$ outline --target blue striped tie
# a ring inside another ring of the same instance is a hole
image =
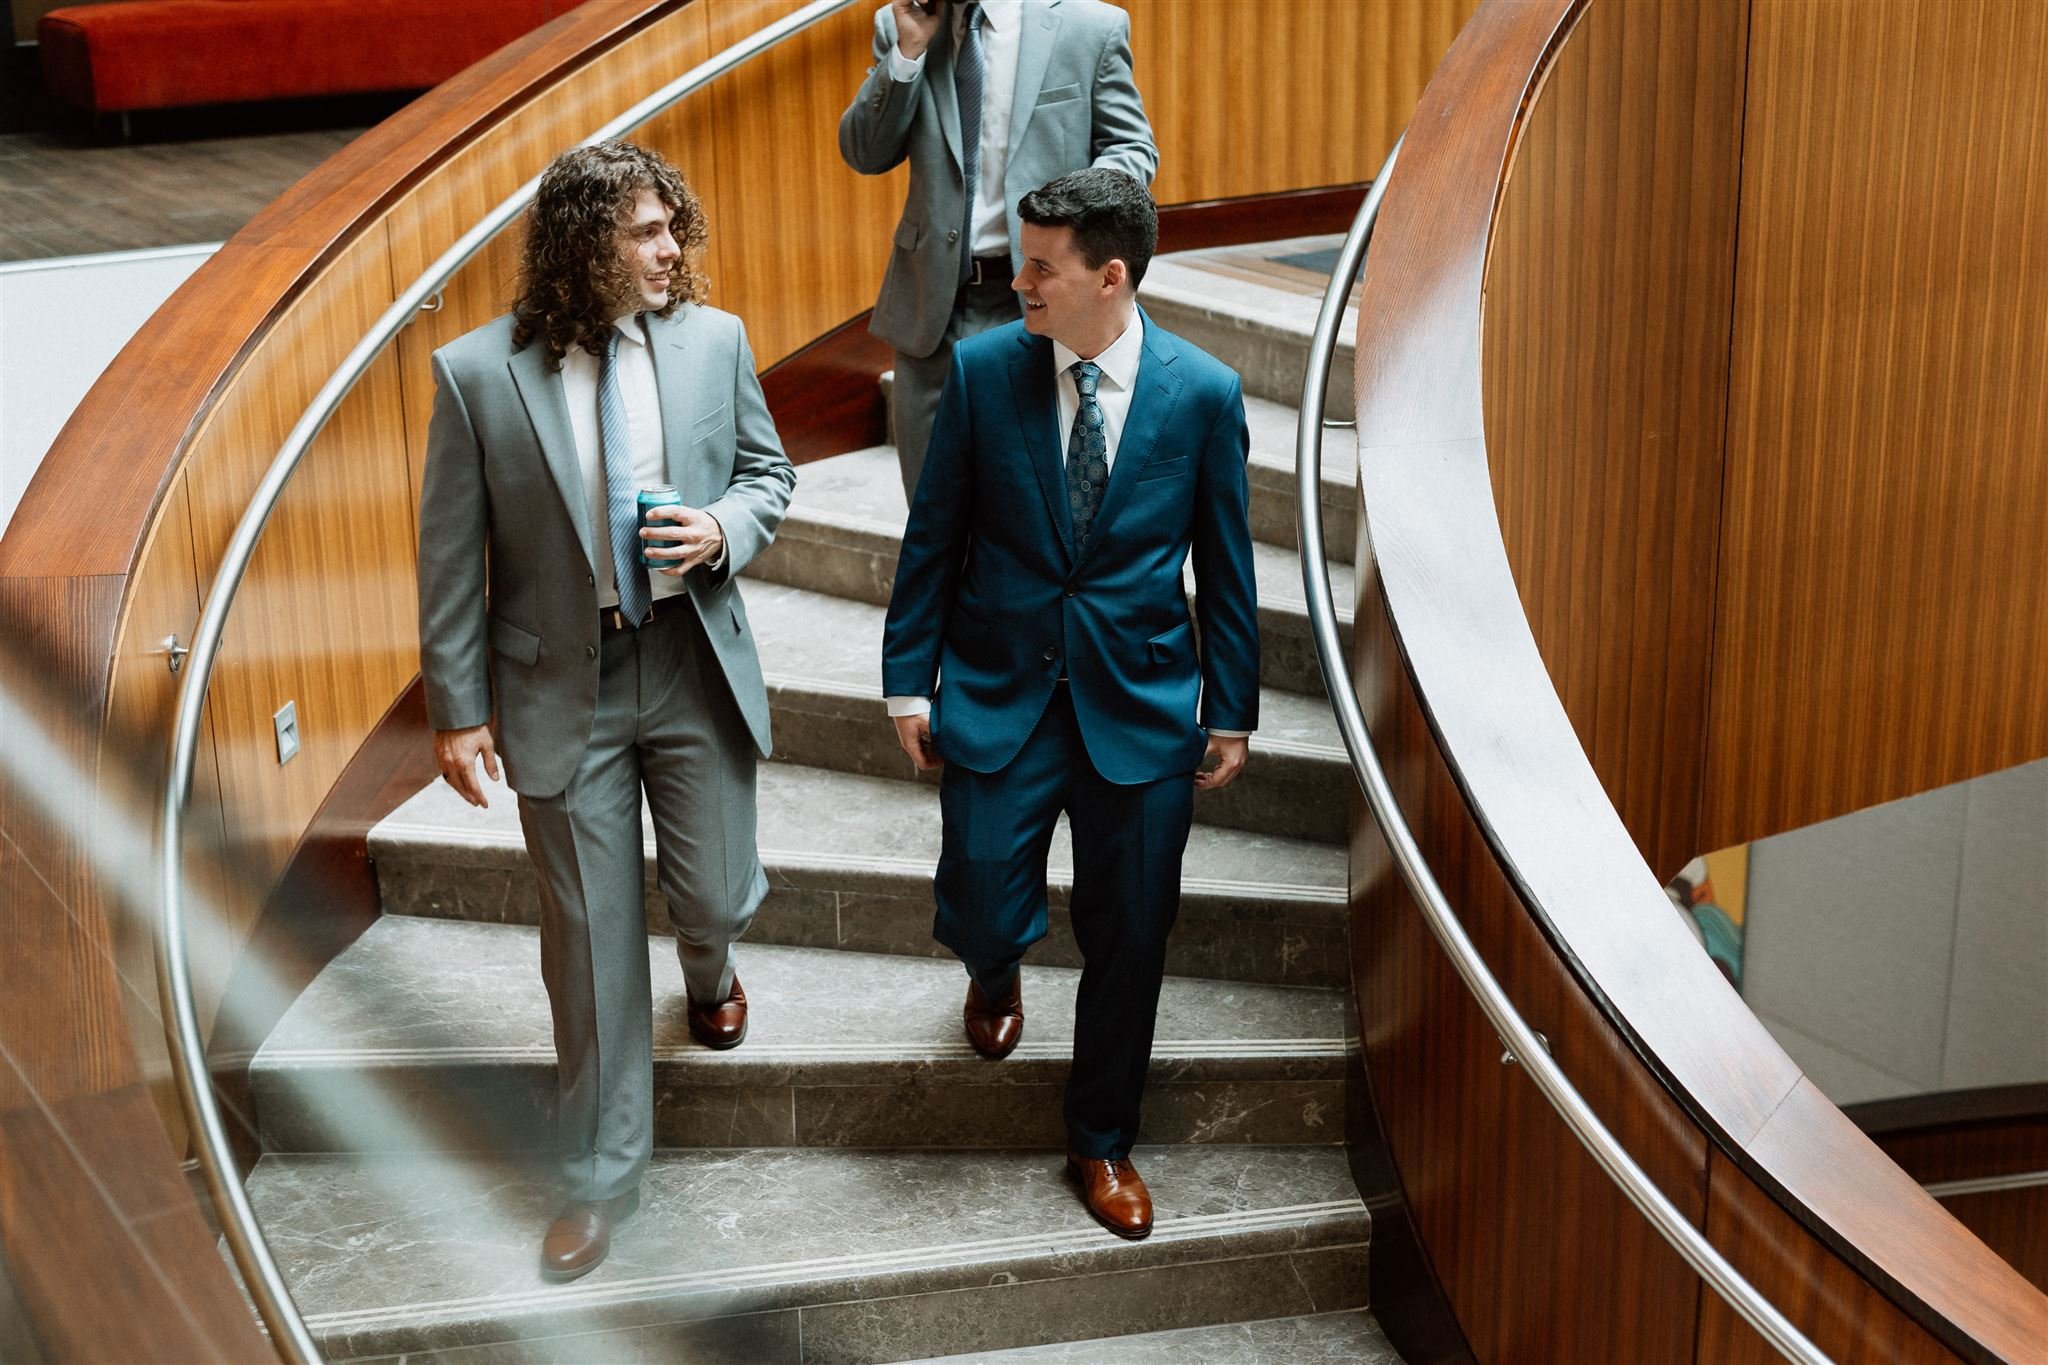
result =
[[[628,422],[617,376],[616,355],[621,333],[616,325],[610,328],[599,374],[598,401],[607,508],[614,572],[621,613],[636,627],[645,620],[652,604],[648,571],[640,562],[638,491],[632,472]]]
[[[1104,416],[1097,399],[1101,370],[1091,362],[1081,361],[1072,366],[1079,400],[1070,436],[1066,467],[1069,506],[1077,552],[1085,545],[1108,478],[1108,457]]]
[[[970,0],[963,8],[962,21],[964,25],[955,66],[956,94],[960,113],[965,201],[958,283],[964,285],[971,274],[974,220],[980,165],[984,71],[980,27],[985,17],[979,0]]]

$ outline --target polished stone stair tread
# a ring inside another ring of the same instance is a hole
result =
[[[883,579],[893,575],[893,561],[907,515],[894,448],[878,445],[803,465],[781,535],[783,550],[810,538],[856,546],[865,544],[880,555],[887,541]],[[1254,568],[1261,609],[1305,618],[1304,594],[1298,557],[1291,548],[1254,541]],[[1355,589],[1354,572],[1349,564],[1333,563],[1330,567],[1339,620],[1349,622]],[[1192,566],[1187,577],[1193,591]]]
[[[799,1309],[805,1358],[900,1359],[906,1355],[1020,1344],[1075,1326],[1100,1336],[1125,1319],[1141,1330],[1198,1325],[1249,1312],[1308,1313],[1362,1307],[1368,1220],[1341,1149],[1168,1146],[1133,1153],[1155,1196],[1156,1226],[1149,1240],[1125,1243],[1088,1220],[1050,1153],[885,1152],[803,1149],[657,1152],[642,1185],[642,1209],[619,1231],[606,1264],[570,1286],[545,1286],[535,1266],[535,1239],[558,1204],[552,1181],[522,1162],[459,1157],[261,1157],[246,1182],[251,1202],[309,1327],[331,1355],[364,1355],[747,1314],[768,1331],[773,1313]],[[1077,1295],[1076,1278],[1132,1271]],[[1060,1307],[1028,1290],[1033,1283],[1058,1289]],[[1091,1305],[1116,1308],[1111,1320],[1090,1322]]]
[[[904,1365],[1400,1365],[1400,1359],[1368,1310],[1351,1310],[1262,1320],[930,1358]]]
[[[537,929],[385,915],[330,964],[289,1009],[255,1057],[254,1071],[352,1060],[361,1064],[554,1060],[549,1014],[540,976]],[[709,1082],[751,1072],[834,1075],[854,1067],[904,1063],[948,1066],[963,1079],[990,1079],[1001,1069],[979,1062],[961,1035],[959,1013],[965,978],[957,964],[938,960],[741,942],[736,961],[750,1001],[749,1032],[741,1047],[716,1053],[689,1039],[683,1016],[684,988],[671,942],[650,938],[656,1056],[685,1060]],[[1160,1069],[1209,1066],[1228,1072],[1239,1059],[1264,1054],[1340,1067],[1349,1015],[1342,992],[1169,978],[1163,989],[1154,1057]],[[1014,1061],[1070,1055],[1075,969],[1026,966],[1028,1028]]]
[[[880,606],[783,584],[747,582],[744,593],[764,672],[771,689],[812,692],[869,700],[875,717],[883,717],[879,659],[886,610]],[[1323,699],[1268,686],[1260,691],[1260,722],[1253,749],[1278,749],[1343,765],[1346,761],[1328,703]]]
[[[1297,336],[1305,351],[1322,305],[1321,295],[1300,293],[1208,268],[1197,253],[1169,253],[1153,258],[1140,289],[1140,303],[1161,317],[1162,324],[1175,331],[1174,318],[1193,311],[1217,319]],[[1268,243],[1269,252],[1279,255],[1291,249],[1305,251],[1341,245],[1341,237],[1316,236]],[[1339,347],[1350,348],[1355,342],[1358,313],[1355,304],[1347,306],[1338,334]],[[1211,347],[1228,363],[1232,356]]]
[[[771,762],[761,765],[759,784],[759,844],[771,877],[824,871],[845,882],[909,876],[927,880],[938,859],[940,828],[937,790],[927,785]],[[1229,892],[1245,902],[1324,908],[1341,920],[1345,895],[1347,858],[1342,847],[1197,824],[1192,831],[1184,863],[1183,892]],[[370,833],[370,853],[376,859],[423,852],[448,865],[503,866],[508,856],[523,866],[524,848],[513,792],[489,782],[490,808],[473,808],[438,780],[409,799]],[[1055,883],[1071,882],[1071,843],[1063,820],[1048,861]],[[649,857],[653,850],[651,824],[642,809]]]

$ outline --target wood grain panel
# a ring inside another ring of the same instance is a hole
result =
[[[1766,1293],[1837,1365],[1905,1365],[1959,1359],[1796,1222],[1722,1152],[1713,1152],[1709,1188],[1708,1236],[1737,1270]],[[1703,1298],[1696,1360],[1705,1365],[1775,1365],[1783,1358],[1715,1294]]]
[[[2048,712],[2038,690],[2048,658],[2048,385],[2048,18],[2048,9],[2030,0],[1880,5],[1754,0],[1712,718],[1702,839],[1717,848],[2048,755]]]
[[[874,304],[908,179],[905,166],[883,176],[860,176],[840,161],[836,125],[871,64],[872,10],[858,5],[780,47],[717,86],[715,123],[716,192],[708,201],[715,240],[723,245],[722,275],[713,297],[744,316],[759,365],[764,369]],[[750,0],[713,0],[714,14],[748,5]]]
[[[224,909],[237,945],[245,938],[266,892],[341,768],[416,668],[417,634],[412,573],[413,528],[395,357],[386,353],[357,384],[307,454],[264,534],[228,623],[209,695],[233,877]],[[320,279],[270,328],[265,344],[245,360],[188,450],[192,555],[200,580],[209,585],[234,524],[294,422],[358,337],[363,320],[379,314],[394,295],[382,234],[369,234],[341,252]],[[302,751],[287,764],[278,764],[272,716],[288,699],[296,704]],[[194,958],[214,984],[225,980],[231,959]]]
[[[1546,100],[1583,100],[1588,118],[1629,106],[1614,80],[1656,85],[1655,115],[1620,141],[1559,153],[1560,195],[1529,194],[1527,211],[1583,216],[1602,269],[1628,275],[1630,242],[1643,240],[1647,260],[1685,261],[1677,244],[1620,233],[1625,218],[1584,217],[1571,185],[1647,161],[1651,179],[1616,191],[1687,203],[1674,175],[1726,166],[1699,112],[1699,91],[1665,71],[1664,43],[1688,53],[1702,41],[1675,27],[1621,62],[1591,62],[1582,81],[1560,66],[1539,93],[1533,90],[1579,6],[1487,3],[1472,20],[1426,93],[1389,192],[1366,272],[1357,365],[1362,497],[1358,680],[1377,741],[1434,871],[1491,966],[1537,1029],[1561,1018],[1557,1058],[1582,1090],[1630,1097],[1628,1074],[1684,1105],[1667,1129],[1626,1113],[1621,1138],[1669,1191],[1673,1166],[1706,1180],[1705,1151],[1733,1155],[1721,1198],[1795,1210],[1803,1224],[1709,1222],[1721,1238],[1753,1234],[1768,1261],[1759,1280],[1803,1328],[1851,1335],[1840,1356],[1911,1355],[1920,1343],[2020,1359],[2048,1335],[2048,1303],[1943,1213],[1814,1091],[1689,940],[1593,770],[1536,645],[1500,527],[1479,354],[1501,317],[1486,310],[1481,283],[1511,149],[1532,157]],[[1353,847],[1355,987],[1373,1077],[1416,1226],[1480,1359],[1670,1358],[1670,1336],[1600,1343],[1596,1334],[1669,1329],[1632,1321],[1638,1303],[1657,1303],[1669,1271],[1652,1260],[1622,1266],[1610,1277],[1547,1284],[1555,1305],[1515,1283],[1544,1278],[1528,1261],[1580,1262],[1589,1247],[1641,1231],[1632,1209],[1581,1199],[1559,1210],[1545,1204],[1544,1179],[1580,1158],[1539,1107],[1517,1112],[1513,1095],[1465,1111],[1489,1035],[1421,930],[1386,891],[1385,855],[1362,827]],[[1616,328],[1651,353],[1676,325],[1649,312],[1599,315],[1597,294],[1577,338]],[[1748,1348],[1704,1317],[1719,1301],[1704,1297],[1698,1359],[1719,1359]],[[1688,365],[1665,358],[1643,376],[1711,374],[1710,358]],[[1602,1018],[1629,1044],[1610,1052],[1582,1041]],[[1523,1256],[1489,1268],[1483,1249],[1497,1232]],[[1488,1180],[1481,1163],[1529,1160],[1515,1181]],[[1551,1000],[1530,988],[1548,970],[1570,971]],[[1641,6],[1630,6],[1613,41],[1626,53]],[[1543,1318],[1554,1312],[1586,1335],[1566,1343]],[[1689,122],[1706,146],[1679,148],[1674,129]],[[1608,404],[1579,400],[1581,413],[1612,421]],[[1598,41],[1597,15],[1571,41]],[[1548,127],[1569,133],[1575,122],[1569,109]],[[1669,118],[1669,158],[1654,150]],[[1883,1307],[1856,1315],[1857,1294]],[[1639,295],[1663,283],[1635,276]]]
[[[1283,5],[1225,3],[1220,0],[1123,0],[1131,19],[1134,72],[1160,147],[1160,168],[1152,190],[1162,205],[1356,182],[1374,176],[1437,65],[1478,0],[1303,0]]]
[[[2048,1116],[2038,1112],[1947,1124],[1917,1130],[1877,1134],[1873,1140],[1912,1178],[1924,1184],[2048,1172]],[[2015,1189],[1940,1197],[1941,1206],[2038,1288],[2048,1291],[2048,1182]]]
[[[1534,104],[1498,208],[1486,283],[1483,373],[1488,459],[1509,562],[1543,660],[1604,789],[1660,880],[1702,851],[1696,824],[1706,736],[1741,133],[1745,5],[1593,4]]]

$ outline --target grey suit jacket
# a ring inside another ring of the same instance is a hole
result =
[[[887,57],[897,43],[893,11],[885,4],[875,14],[874,65],[839,123],[839,144],[845,162],[863,174],[883,174],[907,159],[910,165],[908,194],[871,324],[872,333],[909,356],[931,355],[942,337],[956,297],[965,207],[960,116],[955,88],[950,28],[933,40],[917,79],[900,83],[891,78]],[[1102,0],[1047,0],[1025,4],[1004,185],[1013,271],[1021,266],[1017,200],[1057,176],[1094,165],[1121,170],[1148,185],[1157,167],[1158,153],[1132,74],[1128,16]]]
[[[595,594],[596,553],[562,382],[539,344],[514,351],[511,317],[503,317],[448,344],[431,357],[436,383],[420,506],[419,586],[421,659],[430,722],[435,729],[463,728],[498,718],[507,780],[520,793],[544,798],[564,790],[588,744],[598,695],[600,627]],[[770,541],[783,516],[796,480],[763,399],[743,325],[731,314],[686,303],[667,319],[647,316],[668,471],[684,502],[715,515],[726,539],[725,561],[718,570],[694,569],[683,580],[740,710],[762,754],[770,748],[768,703],[736,577]]]

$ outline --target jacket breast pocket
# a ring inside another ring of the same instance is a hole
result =
[[[1083,89],[1079,84],[1067,84],[1043,89],[1035,102],[1036,107],[1042,108],[1048,106],[1078,99]]]
[[[1140,470],[1137,481],[1142,482],[1179,477],[1187,473],[1190,467],[1190,460],[1184,456],[1175,458],[1152,461]]]
[[[726,424],[729,410],[727,405],[721,403],[716,409],[694,420],[691,429],[691,437],[692,445],[713,439],[723,430]]]
[[[488,638],[492,650],[515,662],[530,666],[536,664],[542,641],[539,635],[498,617],[492,617],[489,624]]]

